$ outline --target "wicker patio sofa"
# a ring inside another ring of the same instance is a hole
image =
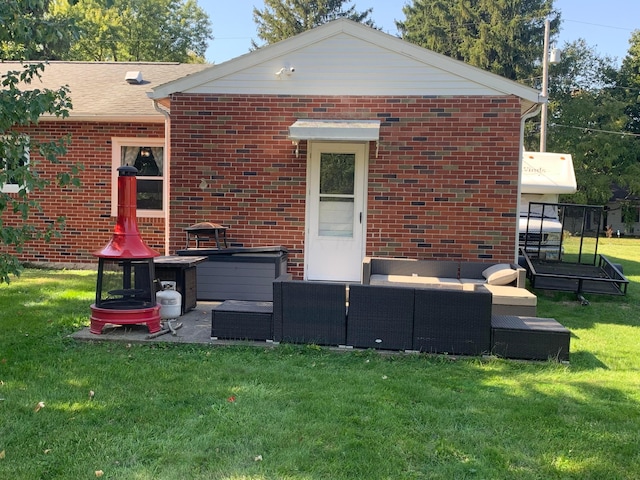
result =
[[[380,286],[292,280],[284,276],[273,282],[273,341],[284,342],[392,350],[409,350],[438,353],[476,355],[490,351],[491,327],[491,294],[487,291],[461,291],[412,288],[392,286]]]
[[[520,265],[441,260],[421,260],[401,258],[365,257],[362,266],[362,285],[393,286],[432,289],[441,289],[465,291],[489,291],[492,295],[492,315],[513,315],[536,316],[537,308],[537,297],[526,289],[526,271]]]
[[[347,327],[347,344],[356,347],[471,355],[479,355],[490,351],[491,345],[491,293],[487,291],[461,291],[446,289],[431,289],[390,286],[360,285],[350,285]]]
[[[388,285],[370,285],[293,280],[290,274],[286,274],[273,281],[273,302],[259,302],[227,300],[212,310],[212,339],[254,340],[407,351],[469,355],[492,353],[510,358],[548,359],[553,358],[564,361],[568,358],[569,344],[568,331],[553,319],[541,319],[525,316],[493,315],[492,293],[484,287],[465,290]]]

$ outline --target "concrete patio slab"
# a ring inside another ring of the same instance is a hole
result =
[[[90,333],[88,326],[70,336],[79,341],[114,341],[132,343],[181,343],[204,344],[213,344],[211,337],[211,310],[222,302],[198,302],[196,307],[172,322],[175,325],[182,324],[181,328],[177,329],[175,336],[171,332],[150,338],[147,326],[143,325],[106,325],[101,335]]]

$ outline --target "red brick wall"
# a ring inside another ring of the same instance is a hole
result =
[[[338,119],[377,119],[381,121],[379,155],[375,157],[375,145],[371,143],[368,174],[367,255],[497,261],[512,261],[514,256],[520,123],[520,104],[516,97],[468,97],[446,98],[414,97],[360,97],[218,96],[177,94],[172,99],[172,188],[170,249],[174,251],[184,246],[184,227],[202,221],[217,222],[229,226],[228,236],[234,246],[283,245],[289,249],[289,269],[300,278],[303,269],[306,163],[306,142],[301,142],[299,159],[295,155],[295,148],[287,137],[289,125],[299,118]]]
[[[33,148],[30,153],[33,166],[41,176],[53,182],[46,190],[33,192],[30,197],[39,201],[43,212],[34,212],[29,221],[35,222],[41,226],[62,216],[66,216],[66,226],[60,238],[54,238],[51,242],[35,241],[27,243],[19,258],[26,262],[83,263],[98,263],[92,253],[106,245],[112,234],[116,219],[111,216],[111,184],[112,162],[111,137],[164,137],[164,124],[153,124],[111,123],[107,124],[74,122],[42,121],[38,126],[24,131],[32,137],[44,140],[56,139],[70,133],[72,142],[66,155],[60,158],[61,164],[53,165],[39,157]],[[164,220],[160,218],[139,218],[138,223],[141,234],[147,244],[163,253],[164,243]],[[80,175],[82,187],[61,189],[55,185],[56,174],[77,163],[83,164],[84,168]],[[8,223],[19,224],[21,220],[5,214],[2,219]]]

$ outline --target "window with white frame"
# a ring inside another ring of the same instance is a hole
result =
[[[117,215],[117,168],[124,165],[133,166],[138,169],[137,180],[137,216],[160,217],[164,215],[165,201],[164,168],[165,162],[164,139],[132,138],[112,138],[112,160],[113,170],[112,193],[112,215]]]
[[[0,138],[0,189],[2,193],[18,193],[23,185],[23,179],[29,164],[30,155],[29,144],[29,137],[25,135],[7,135]]]

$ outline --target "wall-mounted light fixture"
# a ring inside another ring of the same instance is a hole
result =
[[[290,76],[295,72],[295,68],[293,67],[283,67],[274,74],[279,78],[281,78],[283,74]]]

